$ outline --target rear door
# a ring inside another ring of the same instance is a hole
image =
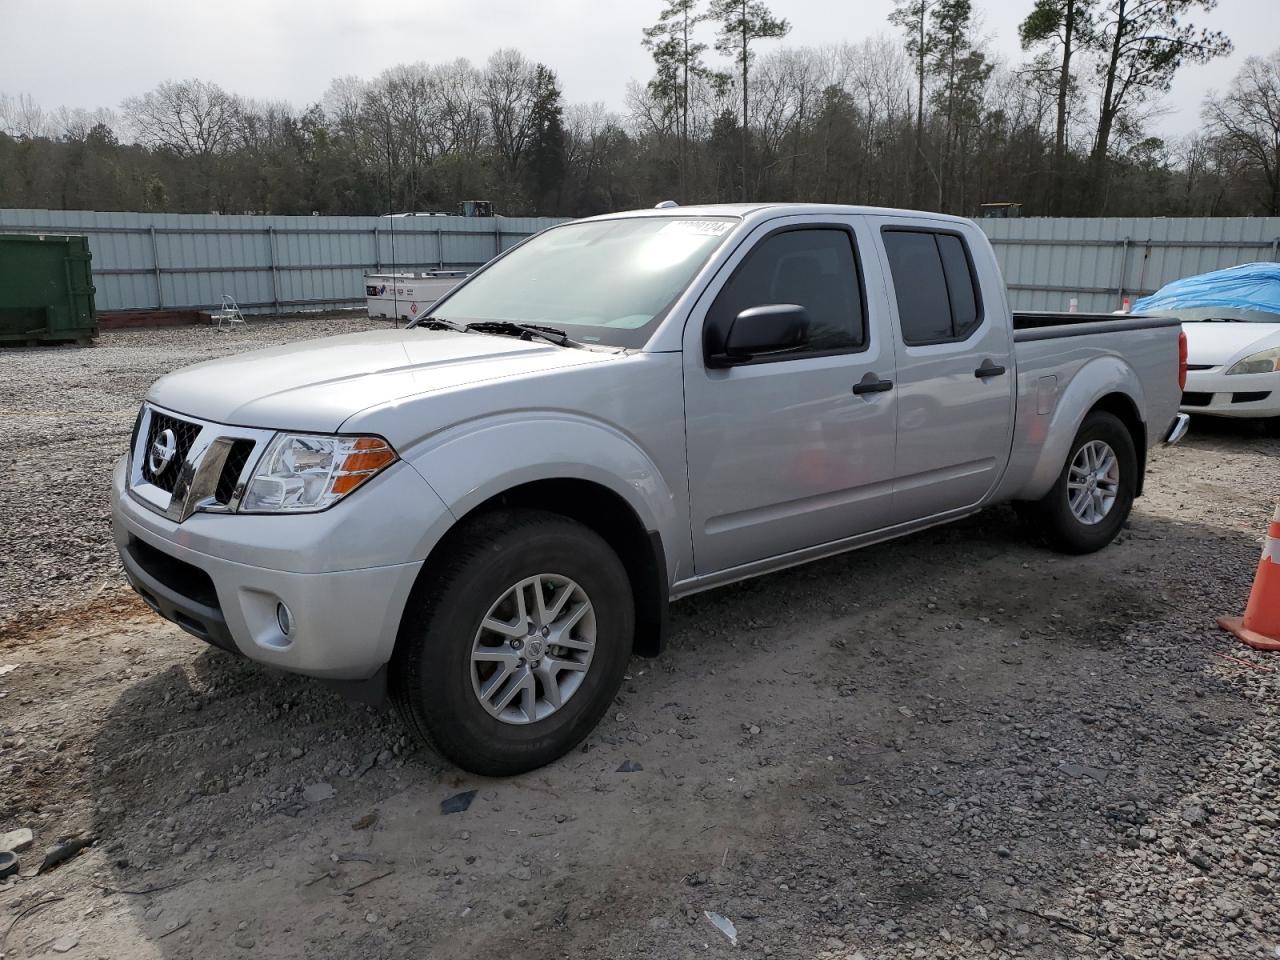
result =
[[[706,575],[862,533],[885,525],[892,494],[895,435],[894,363],[883,284],[879,282],[875,251],[870,252],[873,283],[865,278],[861,260],[876,238],[859,219],[835,217],[818,223],[809,218],[784,218],[762,225],[743,243],[700,299],[686,326],[684,344],[686,431],[691,501],[691,524],[697,574]],[[709,324],[716,330],[743,309],[776,302],[805,305],[811,317],[810,342],[803,348],[726,369],[706,367],[703,336]]]
[[[988,305],[982,291],[1002,282],[985,244],[976,251],[987,258],[979,262],[964,230],[924,219],[916,221],[885,220],[879,223],[890,293],[897,362],[897,442],[894,517],[900,523],[977,505],[995,486],[1007,463],[1013,421],[1014,381],[1011,334],[1002,290]]]

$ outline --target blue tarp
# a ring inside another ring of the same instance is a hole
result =
[[[1151,296],[1139,300],[1132,306],[1133,312],[1220,307],[1232,309],[1280,313],[1280,263],[1256,262],[1180,279],[1167,284]]]

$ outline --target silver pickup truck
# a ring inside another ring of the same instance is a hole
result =
[[[546,764],[580,742],[610,706],[631,656],[660,652],[671,599],[958,519],[997,502],[1015,501],[1053,547],[1077,553],[1109,544],[1141,493],[1147,450],[1186,431],[1178,407],[1186,360],[1176,321],[1158,318],[1012,314],[989,242],[971,221],[924,213],[822,205],[728,205],[624,212],[556,226],[516,246],[457,287],[411,328],[319,339],[200,364],[161,378],[149,392],[113,481],[113,527],[127,577],[151,608],[203,640],[269,665],[338,682],[372,700],[388,692],[412,731],[465,769],[504,775]]]

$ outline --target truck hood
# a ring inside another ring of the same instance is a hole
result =
[[[160,406],[198,418],[241,426],[332,433],[358,411],[428,393],[494,380],[607,361],[613,354],[493,335],[414,328],[336,336],[269,348],[200,363],[164,376],[151,388],[147,399]]]
[[[1203,321],[1199,322],[1183,322],[1182,327],[1188,342],[1188,363],[1195,364],[1222,365],[1256,352],[1280,345],[1280,323],[1231,322],[1221,321]]]

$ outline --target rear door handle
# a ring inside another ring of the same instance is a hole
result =
[[[1003,375],[1006,371],[1005,366],[996,364],[989,359],[985,359],[982,363],[974,372],[975,377],[982,379]]]
[[[859,382],[852,387],[852,393],[857,395],[890,391],[893,387],[893,381],[880,379],[876,373],[868,372]]]

